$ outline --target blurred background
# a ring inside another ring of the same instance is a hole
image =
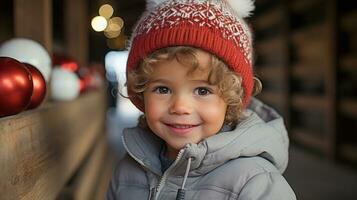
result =
[[[255,74],[263,82],[263,91],[257,97],[276,109],[284,116],[291,142],[289,167],[284,174],[300,200],[334,199],[357,200],[357,40],[357,1],[353,0],[255,0],[256,8],[253,16],[248,20],[254,32],[255,64]],[[115,162],[125,154],[121,141],[121,132],[123,128],[136,125],[140,113],[125,97],[125,68],[127,56],[127,46],[133,26],[145,7],[145,0],[2,0],[0,5],[0,44],[14,38],[25,37],[41,43],[52,57],[64,56],[83,68],[98,68],[103,70],[104,83],[95,93],[102,89],[105,101],[93,100],[93,104],[88,105],[88,109],[100,105],[105,107],[94,121],[104,118],[100,130],[105,136],[105,141],[99,145],[94,140],[85,144],[86,149],[81,157],[75,158],[78,164],[73,165],[59,185],[55,185],[50,199],[102,199]],[[48,107],[58,111],[58,102],[47,100],[33,112],[27,111],[15,117],[0,118],[0,132],[13,121],[43,113]],[[17,188],[11,190],[17,191],[19,197],[26,199],[49,199],[43,196],[30,196],[35,190],[44,191],[43,187],[33,187],[35,180],[22,179],[20,173],[20,179],[25,182],[21,189],[27,189],[22,192]],[[18,199],[9,194],[11,189],[4,186],[7,182],[0,186],[0,194],[7,193],[2,199]],[[78,101],[78,105],[83,105],[91,96],[86,95],[71,101]],[[58,116],[54,114],[49,119],[55,123],[59,121]],[[89,169],[90,163],[99,163],[97,168]],[[79,110],[77,116],[87,117],[86,113]],[[97,145],[104,149],[100,154],[95,151]],[[85,180],[86,173],[95,174]],[[25,171],[34,172],[26,169],[18,169],[21,173]],[[61,140],[60,144],[68,144],[67,140]],[[70,111],[72,104],[67,102]],[[33,177],[42,177],[40,173]],[[74,122],[70,126],[76,126]],[[68,140],[74,139],[68,136]]]

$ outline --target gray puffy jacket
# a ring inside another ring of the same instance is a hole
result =
[[[175,200],[179,189],[184,185],[185,191],[185,200],[285,200],[291,200],[296,199],[294,192],[283,177],[282,172],[286,169],[288,161],[288,148],[289,142],[282,118],[273,110],[254,98],[246,112],[247,118],[238,124],[234,130],[220,133],[205,139],[197,144],[188,144],[180,152],[174,163],[162,174],[161,169],[161,163],[158,155],[163,141],[151,133],[138,127],[124,130],[123,135],[123,143],[129,155],[120,161],[115,170],[106,195],[107,200]],[[188,174],[185,176],[186,170]]]

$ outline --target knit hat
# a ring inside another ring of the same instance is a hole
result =
[[[252,64],[252,38],[250,30],[243,18],[248,17],[254,8],[253,0],[147,0],[147,10],[139,20],[132,35],[131,44],[127,65],[127,73],[139,65],[141,60],[156,50],[167,47],[178,46],[189,46],[198,48],[206,51],[216,56],[226,63],[230,69],[234,71],[242,77],[242,84],[244,92],[243,103],[245,107],[248,104],[251,96],[254,83],[253,79]],[[132,93],[129,89],[128,93],[133,104],[142,111],[144,110],[143,102],[131,95]]]

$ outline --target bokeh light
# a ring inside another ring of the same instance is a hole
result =
[[[113,14],[114,10],[112,6],[108,4],[106,4],[102,5],[99,9],[99,15],[105,17],[107,19],[109,19]]]
[[[109,20],[110,22],[110,23],[118,25],[119,28],[120,26],[120,29],[124,26],[124,22],[122,18],[118,17],[114,17]]]
[[[124,24],[123,20],[119,17],[113,17],[115,18],[111,18],[108,22],[108,25],[104,32],[105,36],[108,38],[114,38],[119,36],[121,32],[121,28],[122,29]]]
[[[95,31],[100,32],[105,30],[107,26],[108,23],[105,17],[101,16],[97,16],[93,18],[91,22],[92,27]]]

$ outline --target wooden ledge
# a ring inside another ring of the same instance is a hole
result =
[[[92,91],[82,95],[74,101],[49,103],[31,111],[27,111],[14,116],[0,118],[0,194],[3,199],[34,199],[38,200],[45,199],[55,199],[62,188],[78,167],[98,137],[104,133],[106,105],[106,97],[104,89],[103,91]]]

